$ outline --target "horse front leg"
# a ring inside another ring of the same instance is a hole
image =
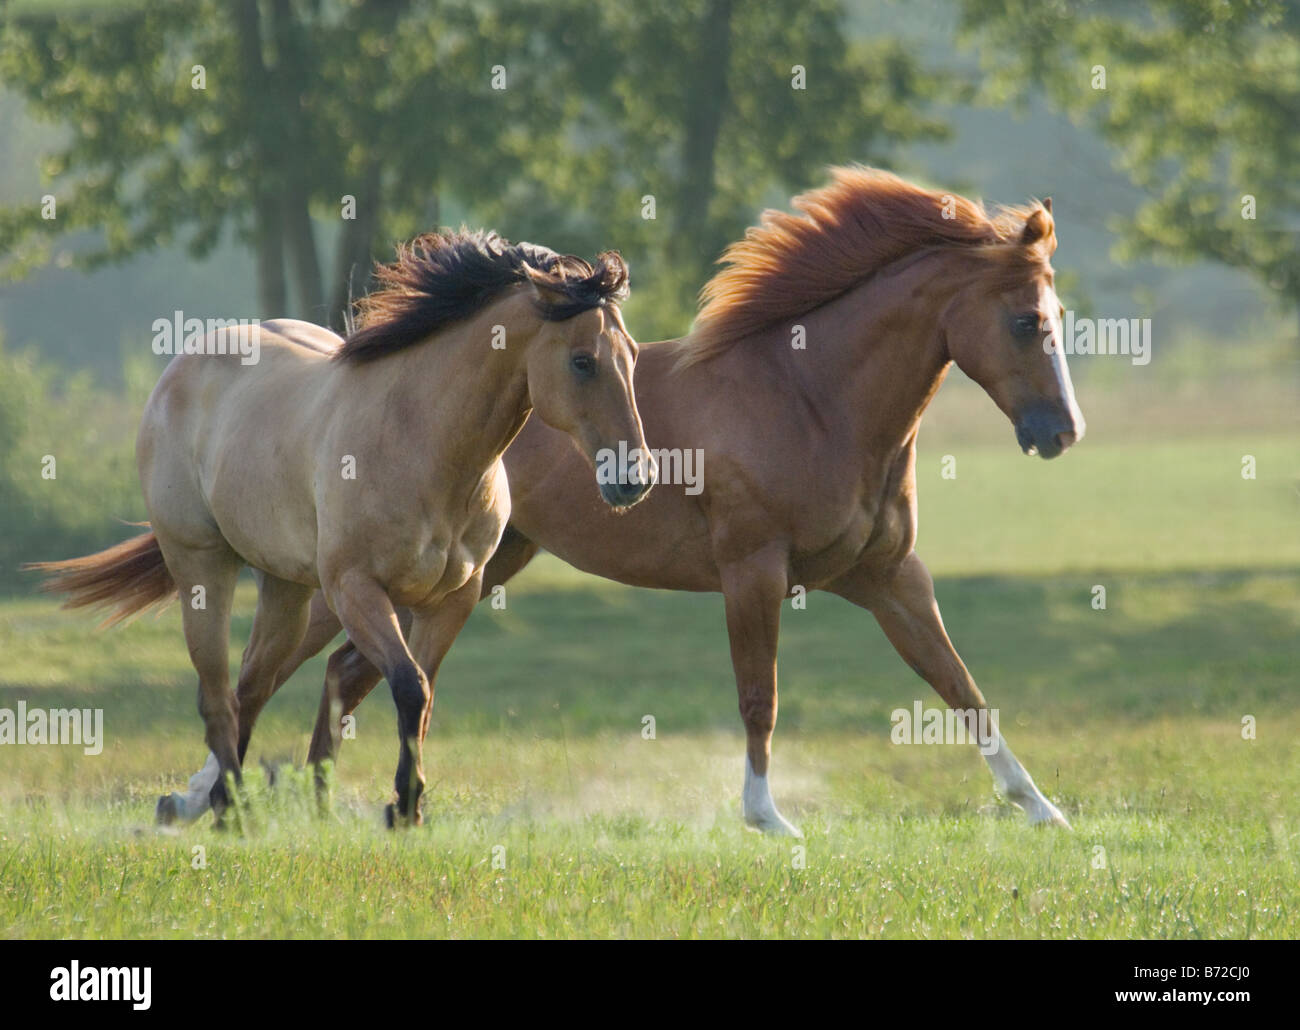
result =
[[[781,605],[788,590],[786,552],[774,548],[720,569],[726,609],[726,618],[741,715],[747,734],[746,771],[743,795],[744,821],[766,833],[802,837],[802,833],[779,813],[772,798],[768,778],[771,755],[771,741],[777,719],[777,652]]]
[[[329,658],[318,714],[309,748],[308,761],[317,767],[317,786],[323,786],[321,763],[336,758],[341,736],[341,721],[354,711],[382,678],[382,673],[349,641],[345,641]],[[496,550],[483,571],[480,598],[488,596],[495,587],[504,584],[525,567],[537,553],[538,545],[508,525]],[[407,609],[398,609],[403,635],[409,635],[411,615]],[[316,624],[317,610],[313,604],[313,625]],[[323,616],[333,617],[326,607]]]
[[[401,751],[395,781],[397,801],[386,810],[388,825],[392,827],[400,822],[417,824],[421,821],[419,803],[425,784],[422,760],[423,743],[430,723],[437,672],[452,644],[467,621],[481,594],[481,571],[472,576],[464,585],[448,594],[430,611],[413,612],[409,640],[410,652],[424,676],[425,689],[422,707],[416,716],[412,696],[403,696],[394,688],[394,698],[398,706],[399,730],[404,746]],[[417,718],[412,726],[412,715]]]
[[[386,807],[388,825],[419,823],[419,801],[424,782],[419,749],[425,710],[432,696],[427,676],[405,640],[396,612],[386,590],[365,571],[355,569],[342,572],[322,584],[331,608],[337,615],[349,637],[389,683],[397,711],[399,747],[396,779],[397,805]],[[428,616],[413,623],[411,636],[423,635]]]
[[[913,551],[892,575],[886,577],[859,567],[825,588],[872,612],[888,639],[905,662],[927,681],[952,709],[965,713],[971,738],[977,740],[1002,796],[1024,810],[1032,824],[1055,824],[1068,829],[1070,825],[1054,804],[1041,793],[1026,770],[1015,757],[989,716],[978,714],[988,708],[985,700],[947,635],[934,594],[932,578],[922,560]],[[983,728],[988,729],[988,740],[979,739]]]

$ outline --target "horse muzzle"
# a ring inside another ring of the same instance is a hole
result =
[[[1082,420],[1075,420],[1065,413],[1053,408],[1034,408],[1023,414],[1014,424],[1017,441],[1023,452],[1028,455],[1036,454],[1045,459],[1055,458],[1083,437],[1085,429]]]
[[[610,506],[617,509],[625,509],[634,505],[644,498],[651,488],[651,484],[647,483],[628,482],[606,483],[598,485],[603,500]]]
[[[657,481],[658,477],[657,461],[650,455],[638,449],[636,457],[623,461],[620,465],[619,474],[614,482],[599,482],[599,490],[604,501],[613,508],[621,510],[629,508],[643,499]]]

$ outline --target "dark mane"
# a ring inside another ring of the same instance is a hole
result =
[[[628,270],[617,252],[601,253],[594,266],[573,255],[560,255],[544,247],[526,243],[513,245],[492,231],[428,233],[398,247],[396,262],[376,265],[375,275],[380,287],[358,302],[359,325],[336,351],[334,360],[358,363],[372,360],[421,342],[445,327],[467,318],[496,301],[511,288],[532,280],[542,293],[536,304],[541,319],[560,322],[592,308],[624,300],[628,291]]]

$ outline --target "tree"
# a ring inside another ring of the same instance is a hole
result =
[[[92,234],[97,244],[78,258],[88,267],[178,240],[202,257],[230,230],[247,243],[256,260],[260,316],[298,315],[340,326],[349,295],[363,290],[372,257],[389,254],[392,241],[438,225],[452,208],[509,234],[584,253],[616,246],[636,259],[638,296],[654,281],[653,303],[642,307],[651,331],[673,327],[722,248],[752,221],[757,207],[817,181],[825,164],[855,160],[885,162],[895,141],[938,135],[942,127],[917,113],[937,86],[894,41],[847,42],[840,0],[776,0],[760,5],[724,0],[646,0],[638,4],[594,4],[587,0],[337,0],[199,0],[193,3],[148,0],[98,14],[12,16],[4,29],[0,74],[38,114],[68,127],[69,143],[44,161],[59,211],[51,221],[33,206],[0,212],[0,250],[12,275],[47,259],[50,239],[72,231]],[[333,263],[321,259],[323,228],[335,237]],[[656,217],[642,217],[651,197]]]
[[[0,252],[11,256],[4,271],[18,276],[48,258],[48,242],[57,235],[89,231],[97,243],[78,257],[87,268],[181,239],[195,256],[204,256],[230,228],[251,247],[256,261],[261,316],[287,314],[290,284],[300,315],[339,326],[350,290],[364,284],[372,254],[387,252],[386,239],[413,234],[436,211],[443,190],[492,191],[519,173],[518,148],[508,145],[533,119],[554,119],[556,106],[542,96],[495,95],[490,84],[492,50],[523,34],[525,2],[506,0],[487,12],[471,2],[436,4],[386,0],[323,5],[282,0],[204,0],[196,4],[153,2],[93,15],[12,17],[6,26],[0,57],[0,76],[25,96],[33,112],[69,127],[69,144],[45,159],[44,172],[56,185],[57,218],[49,219],[35,205],[0,212]],[[312,212],[341,224],[334,269],[324,274]]]
[[[1030,0],[961,0],[964,27],[990,46],[990,67],[1000,88],[1022,95],[1040,86],[1069,113],[1090,118],[1117,148],[1123,169],[1149,196],[1130,223],[1119,225],[1121,257],[1160,256],[1180,260],[1206,258],[1250,273],[1300,318],[1300,138],[1300,7],[1286,0],[1222,3],[1217,0],[1152,0],[1142,7],[1108,2],[1041,3]]]
[[[725,246],[740,236],[764,204],[785,205],[791,193],[822,183],[826,165],[856,161],[892,166],[899,141],[944,137],[945,125],[923,113],[927,103],[944,92],[947,82],[927,73],[896,40],[849,41],[840,0],[770,0],[760,5],[724,0],[643,0],[635,4],[571,4],[541,21],[554,49],[569,58],[551,69],[552,81],[569,99],[572,143],[545,156],[546,172],[514,186],[509,213],[531,233],[554,221],[558,209],[582,212],[575,225],[589,246],[616,245],[632,257],[637,326],[661,336],[680,330],[696,293]]]

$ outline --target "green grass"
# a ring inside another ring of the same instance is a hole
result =
[[[1108,441],[1091,432],[1075,450],[1052,462],[1024,458],[1011,443],[1009,428],[1006,445],[923,444],[918,461],[921,533],[916,549],[937,574],[1041,574],[1090,570],[1154,571],[1300,567],[1300,424],[1293,435],[1228,433],[1211,440]],[[1242,478],[1242,460],[1247,455],[1254,456],[1257,479]],[[955,458],[956,479],[941,478],[944,455]]]
[[[179,788],[205,757],[190,670],[174,610],[107,634],[40,599],[0,603],[0,706],[103,707],[106,748],[95,758],[71,747],[0,746],[0,934],[13,937],[480,936],[1294,937],[1300,933],[1300,715],[1294,704],[1300,643],[1300,557],[1293,444],[1278,438],[1128,444],[1101,439],[1052,464],[1026,460],[1007,442],[927,445],[921,458],[921,552],[935,568],[946,625],[1024,764],[1074,823],[1074,833],[1034,830],[994,798],[987,768],[972,747],[891,745],[890,711],[938,698],[899,661],[868,614],[822,593],[783,615],[780,715],[773,780],[778,804],[808,835],[803,843],[762,838],[739,825],[743,745],[718,597],[623,589],[542,558],[510,587],[506,612],[479,607],[444,666],[427,751],[426,826],[396,836],[380,828],[396,755],[395,715],[385,687],[360,708],[357,739],[344,744],[329,818],[316,817],[304,776],[289,774],[268,791],[256,760],[303,762],[324,662],[308,665],[267,708],[253,742],[245,833],[215,831],[207,821],[167,833],[151,825],[156,795]],[[253,595],[242,589],[231,664],[247,637]],[[1258,455],[1259,479],[1240,480],[1240,454]],[[939,457],[957,455],[958,479],[940,479]],[[656,740],[640,737],[645,714],[656,716]],[[1107,587],[1106,610],[1091,607],[1095,584]],[[1242,740],[1243,717],[1254,716],[1258,739]]]

